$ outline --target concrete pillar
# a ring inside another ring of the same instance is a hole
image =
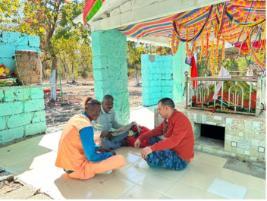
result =
[[[143,54],[141,58],[142,76],[142,101],[144,106],[148,106],[157,105],[158,101],[162,98],[166,97],[173,98],[173,74],[173,57],[171,56],[167,56],[153,55]]]
[[[92,33],[92,41],[93,63],[94,88],[95,92],[95,98],[102,102],[103,95],[110,94],[114,97],[114,109],[117,115],[117,120],[121,123],[127,123],[129,119],[129,104],[128,81],[127,54],[127,45],[126,38],[123,34],[116,30],[109,30],[107,31],[97,31]]]
[[[177,53],[173,56],[173,99],[175,103],[182,104],[184,103],[186,94],[184,93],[185,81],[185,71],[191,72],[190,71],[190,66],[186,64],[185,63],[186,56],[185,43],[180,43],[179,46]]]

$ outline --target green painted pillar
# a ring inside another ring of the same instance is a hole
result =
[[[177,53],[173,56],[173,98],[174,102],[180,104],[184,102],[185,100],[184,88],[185,86],[185,71],[188,71],[189,73],[190,67],[190,66],[186,64],[185,65],[186,54],[185,43],[180,43],[179,46]]]
[[[122,33],[117,30],[109,30],[107,31],[97,31],[92,33],[92,41],[93,63],[94,88],[95,92],[95,97],[100,101],[102,101],[103,96],[107,94],[111,94],[114,98],[114,109],[116,112],[118,121],[121,123],[128,123],[129,119],[129,104],[128,81],[127,54],[127,46],[126,37]]]

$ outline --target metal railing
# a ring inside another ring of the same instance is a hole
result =
[[[215,112],[231,113],[242,114],[254,115],[258,116],[264,108],[265,101],[262,97],[265,93],[265,82],[263,77],[251,76],[231,76],[231,78],[205,77],[198,77],[192,78],[188,77],[188,72],[185,73],[186,79],[186,83],[185,87],[186,93],[186,108],[190,108],[194,109],[205,110]]]

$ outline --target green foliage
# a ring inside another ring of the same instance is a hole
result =
[[[141,43],[137,43],[130,41],[128,41],[128,61],[129,73],[130,75],[135,74],[135,76],[140,76],[141,62],[141,55],[144,54],[149,54],[166,55],[171,54],[171,49],[169,48],[152,46],[143,44]]]
[[[243,74],[247,71],[249,63],[252,62],[250,57],[248,55],[246,59],[246,57],[239,57],[235,58],[233,57],[227,58],[222,61],[222,66],[227,69],[227,70],[233,72],[231,71],[242,72]],[[207,60],[206,58],[202,58],[201,62],[197,61],[198,71],[199,76],[210,76],[211,74],[209,67],[207,65]],[[220,68],[218,71],[219,72]]]
[[[90,42],[88,38],[90,32],[84,28],[83,24],[74,24],[73,19],[79,15],[82,11],[83,5],[80,1],[72,1],[67,3],[63,0],[26,0],[22,1],[18,0],[2,0],[0,3],[0,22],[4,21],[7,24],[11,24],[18,15],[19,11],[21,14],[21,19],[16,19],[16,25],[12,24],[12,29],[7,25],[5,30],[2,27],[2,22],[0,26],[1,30],[12,31],[16,31],[32,35],[38,35],[41,40],[41,45],[43,69],[44,78],[47,78],[51,72],[51,68],[57,68],[63,77],[74,79],[81,75],[82,76],[87,77],[92,68],[91,61],[91,49],[89,46]]]
[[[202,58],[201,62],[200,63],[198,58],[197,61],[198,75],[199,77],[210,76],[211,74],[211,72],[207,66],[207,60],[206,58]]]
[[[18,22],[20,17],[19,13],[20,5],[20,0],[1,0],[0,3],[0,30],[7,31],[11,31],[15,30],[14,27]]]
[[[238,64],[235,58],[228,58],[224,60],[222,65],[229,71],[238,71]]]
[[[6,28],[7,31],[16,31],[32,35],[38,35],[41,40],[41,45],[43,69],[43,77],[48,78],[52,68],[57,68],[61,77],[74,80],[81,76],[85,78],[91,75],[92,69],[92,55],[89,38],[90,32],[81,23],[77,24],[74,24],[73,19],[82,13],[83,3],[80,1],[72,1],[56,0],[2,0],[0,3],[0,22],[4,20],[7,24],[11,24],[15,19],[16,23],[11,26]],[[170,48],[166,48],[151,46],[133,42],[128,42],[128,63],[130,75],[140,76],[141,60],[141,54],[152,54],[165,55],[170,54]],[[0,27],[3,31],[2,24],[0,23]]]
[[[53,42],[52,42],[59,62],[58,69],[63,78],[66,78],[70,80],[75,80],[79,77],[77,76],[82,76],[83,78],[87,78],[90,72],[92,72],[92,55],[90,46],[84,43],[82,43],[74,36],[72,37],[66,38],[60,37],[62,38],[56,39],[54,37]]]
[[[144,45],[143,44],[137,45],[137,43],[130,41],[128,43],[128,64],[132,67],[136,66],[135,65],[139,67],[140,69],[141,59],[141,55],[146,53],[146,50]]]

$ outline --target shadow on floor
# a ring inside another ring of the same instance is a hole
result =
[[[65,199],[81,199],[92,198],[92,197],[96,198],[100,198],[101,196],[101,192],[95,189],[95,187],[99,181],[97,182],[95,178],[94,178],[87,180],[80,180],[67,178],[66,176],[62,175],[61,177],[57,178],[54,182],[58,190]]]
[[[12,144],[13,145],[6,146],[1,148],[0,151],[0,156],[1,160],[0,163],[0,167],[1,167],[15,175],[22,173],[30,169],[30,167],[35,157],[39,156],[46,153],[50,152],[51,150],[46,148],[39,145],[40,142],[44,136],[45,135],[38,135],[40,136],[33,137],[21,142]]]
[[[246,174],[247,174],[260,178],[265,179],[265,174],[266,176],[265,169],[265,165],[264,163],[248,162],[244,162],[237,159],[231,158],[229,159],[228,159],[224,166],[224,168],[225,168],[239,172]]]

